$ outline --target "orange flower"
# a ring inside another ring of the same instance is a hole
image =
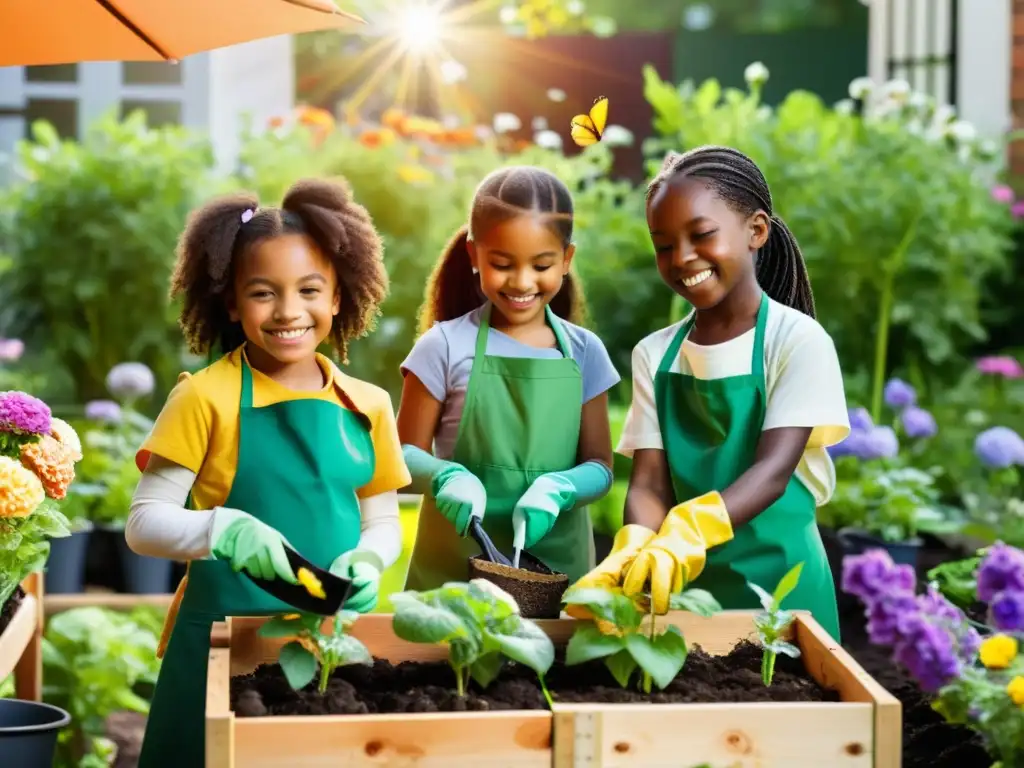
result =
[[[298,108],[298,122],[303,125],[326,130],[330,130],[334,128],[335,121],[333,115],[324,109],[305,106]]]
[[[360,135],[359,140],[362,145],[371,148],[390,145],[395,141],[396,135],[394,131],[388,128],[384,128],[376,131],[366,131]]]
[[[392,107],[384,111],[381,118],[381,123],[385,126],[394,129],[399,129],[405,118],[404,113],[400,109]]]
[[[45,500],[45,491],[39,478],[19,462],[7,456],[0,456],[0,518],[19,518],[29,516]]]
[[[73,462],[81,461],[83,457],[81,444],[79,436],[71,425],[61,419],[54,417],[51,421],[51,434],[68,452]]]
[[[269,129],[276,129],[281,127],[285,125],[285,118],[280,116],[276,116],[269,119],[268,124]]]
[[[41,438],[39,442],[26,444],[21,447],[21,455],[22,463],[34,472],[41,482],[47,495],[56,500],[61,500],[66,496],[67,490],[74,478],[74,464],[70,452],[53,437],[46,435]]]

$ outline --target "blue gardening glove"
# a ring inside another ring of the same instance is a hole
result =
[[[215,510],[211,533],[211,554],[216,558],[229,561],[236,572],[244,570],[254,577],[267,580],[278,578],[292,584],[298,583],[285,552],[286,540],[278,531],[245,512],[229,508],[219,507]]]
[[[517,532],[525,529],[524,547],[529,549],[551,532],[559,513],[581,504],[587,504],[605,495],[611,487],[613,473],[600,461],[590,460],[566,471],[546,473],[537,478],[519,500],[513,512],[513,529]]]
[[[337,557],[328,570],[331,574],[350,580],[352,584],[352,591],[342,608],[362,613],[368,613],[377,606],[381,577],[383,569],[380,559],[374,552],[352,550]]]
[[[444,517],[452,523],[459,536],[465,536],[471,517],[477,517],[482,520],[486,509],[487,497],[485,488],[477,477],[459,465],[454,465],[449,469],[444,471],[435,478],[433,484],[433,495],[438,509]]]

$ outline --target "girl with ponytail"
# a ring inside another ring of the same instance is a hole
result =
[[[423,590],[468,577],[467,558],[480,552],[466,536],[472,526],[482,526],[500,550],[513,558],[524,550],[550,569],[577,579],[594,566],[594,543],[586,504],[603,496],[610,489],[612,456],[606,392],[620,380],[600,339],[579,325],[584,299],[570,268],[574,258],[572,197],[566,186],[548,171],[532,167],[508,167],[488,175],[476,190],[467,225],[454,234],[433,270],[420,316],[420,338],[402,365],[404,385],[397,426],[412,481],[410,491],[425,494],[406,588]]]
[[[666,611],[670,594],[691,582],[712,592],[726,609],[758,609],[760,602],[748,583],[772,590],[791,569],[803,563],[798,585],[785,600],[787,609],[808,609],[838,643],[839,630],[834,582],[816,524],[816,507],[827,502],[835,488],[835,472],[826,448],[843,440],[850,431],[842,375],[832,340],[816,319],[810,283],[798,243],[775,209],[766,180],[753,161],[735,149],[707,145],[682,154],[671,153],[648,189],[647,218],[661,279],[694,308],[685,320],[651,334],[637,345],[632,355],[633,397],[617,452],[634,460],[621,531],[612,555],[583,581],[620,583],[627,594],[650,592],[655,612]]]

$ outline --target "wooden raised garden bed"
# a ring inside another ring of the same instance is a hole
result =
[[[0,681],[4,680],[13,672],[15,680],[15,694],[18,699],[41,701],[42,669],[42,653],[41,642],[43,630],[43,576],[39,572],[28,576],[21,584],[25,594],[6,627],[0,634]]]
[[[231,677],[249,674],[262,664],[273,664],[286,640],[260,637],[261,618],[231,618],[213,628],[206,712],[207,764],[221,768],[265,768],[345,765],[354,768],[415,765],[419,768],[454,768],[482,766],[497,768],[700,768],[892,768],[901,765],[901,710],[899,702],[871,679],[847,653],[837,646],[808,614],[800,612],[787,638],[800,647],[806,671],[821,685],[838,692],[839,702],[556,704],[553,710],[521,710],[351,715],[237,717],[231,708]],[[728,654],[741,640],[755,640],[752,612],[727,611],[705,619],[682,611],[658,620],[680,627],[689,644],[716,656]],[[351,631],[376,658],[391,661],[441,661],[448,657],[445,647],[408,643],[393,635],[390,615],[368,615],[359,619]],[[574,619],[536,621],[558,646],[564,646],[576,627]],[[686,666],[679,677],[685,684]]]

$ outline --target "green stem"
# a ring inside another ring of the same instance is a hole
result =
[[[652,679],[649,673],[644,669],[642,680],[642,689],[645,694],[650,694],[652,686]],[[649,638],[653,643],[656,635],[656,617],[653,611],[653,601],[651,607],[651,611],[649,614],[650,619]]]
[[[776,656],[775,651],[765,650],[762,659],[762,679],[765,686],[770,686],[773,678]]]
[[[554,702],[549,690],[546,684],[546,681],[543,675],[540,675],[539,678],[540,685],[542,692],[549,707],[549,709],[553,709]]]
[[[465,694],[465,686],[464,682],[463,671],[460,666],[454,666],[453,668],[455,673],[456,681],[457,694],[461,699]]]
[[[324,695],[328,684],[332,670],[329,665],[321,663],[319,685],[319,693]]]

